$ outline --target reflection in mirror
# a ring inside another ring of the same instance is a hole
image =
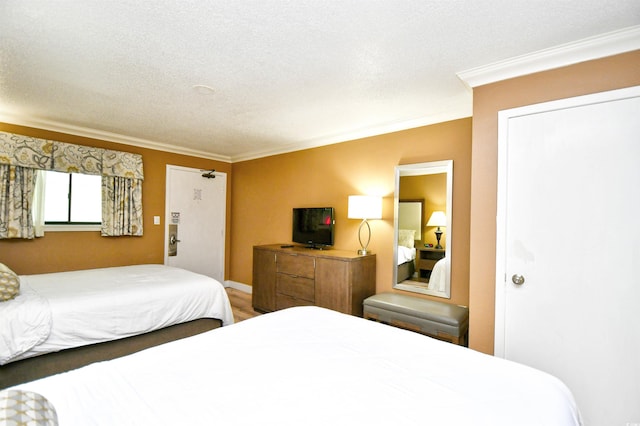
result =
[[[446,298],[451,297],[451,232],[453,160],[440,161],[396,166],[395,174],[394,219],[395,230],[394,263],[394,288]]]

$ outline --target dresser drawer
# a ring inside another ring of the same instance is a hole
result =
[[[425,248],[423,249],[419,249],[419,258],[425,260],[431,260],[436,261],[441,259],[445,257],[445,250],[441,249],[431,249]]]
[[[276,309],[279,310],[297,306],[313,306],[315,303],[305,300],[301,299],[297,299],[293,297],[281,294],[276,294]]]
[[[418,263],[419,270],[420,269],[427,269],[432,270],[437,262],[436,260],[424,259],[420,259]]]
[[[315,274],[315,258],[308,256],[302,256],[278,253],[276,259],[277,272],[285,273],[291,275],[309,278],[314,278]]]
[[[276,291],[277,295],[287,295],[297,299],[302,299],[313,303],[315,298],[315,293],[314,280],[307,278],[280,273],[277,274]]]

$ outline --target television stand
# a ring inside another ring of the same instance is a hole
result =
[[[298,246],[294,249],[281,248],[281,244],[253,246],[253,280],[252,307],[259,312],[269,312],[294,306],[314,305],[353,315],[362,316],[364,299],[376,293],[376,256],[372,254],[363,256],[354,251],[334,250],[313,250]]]

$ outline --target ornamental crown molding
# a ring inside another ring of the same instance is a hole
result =
[[[638,25],[569,43],[527,54],[460,72],[455,74],[467,85],[472,88],[508,79],[570,65],[577,63],[601,58],[640,49],[640,25]]]
[[[199,150],[195,150],[150,140],[109,132],[47,120],[12,114],[5,111],[0,110],[0,122],[4,122],[16,125],[29,127],[77,136],[94,139],[143,148],[209,159],[230,163],[231,161],[230,157],[211,153]]]

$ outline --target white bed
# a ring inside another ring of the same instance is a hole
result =
[[[397,264],[400,265],[407,262],[414,261],[416,257],[416,249],[413,247],[407,247],[399,245],[398,248],[398,255]]]
[[[222,284],[212,278],[181,269],[162,265],[135,265],[131,266],[20,276],[20,294],[14,299],[0,304],[0,365],[15,361],[62,350],[114,340],[145,333],[201,318],[213,318],[221,320],[223,325],[233,324],[233,316],[227,295]]]
[[[415,272],[415,260],[417,251],[413,244],[415,242],[411,239],[409,240],[405,239],[402,243],[408,245],[407,241],[411,241],[408,247],[399,243],[397,246],[397,283],[401,282],[407,279],[411,279]]]
[[[440,292],[445,292],[446,288],[446,279],[447,265],[448,259],[445,257],[436,262],[432,270],[429,278],[428,289]]]
[[[14,387],[43,395],[56,408],[59,425],[194,425],[207,424],[236,425],[266,424],[275,425],[528,425],[580,425],[581,421],[571,393],[557,378],[531,368],[418,334],[317,307],[297,307],[275,312],[130,355]]]

